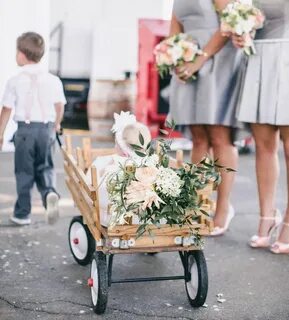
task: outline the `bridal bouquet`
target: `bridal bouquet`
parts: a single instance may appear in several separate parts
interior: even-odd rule
[[[175,68],[180,66],[186,62],[194,62],[198,55],[204,54],[192,37],[184,33],[180,33],[164,40],[158,44],[155,48],[154,52],[156,59],[156,63],[159,73],[162,78],[167,75],[171,73]],[[192,80],[196,80],[196,76],[192,76]]]
[[[226,8],[221,12],[221,31],[233,33],[244,37],[245,43],[244,52],[249,56],[256,53],[252,37],[251,35],[257,30],[263,28],[265,17],[263,13],[256,7],[252,4],[252,0],[235,0],[228,4]]]
[[[130,222],[133,216],[137,216],[139,221],[138,236],[140,236],[147,231],[150,232],[150,226],[154,225],[158,227],[162,224],[185,226],[190,226],[195,223],[201,213],[205,213],[201,208],[202,204],[198,196],[197,192],[212,183],[220,184],[220,167],[215,161],[205,158],[198,165],[185,163],[178,169],[169,167],[170,161],[168,154],[170,150],[170,141],[164,139],[159,141],[159,151],[157,154],[151,144],[147,146],[143,145],[143,138],[140,134],[139,139],[139,145],[133,145],[134,150],[141,160],[137,162],[129,158],[124,165],[120,165],[119,169],[109,175],[107,182],[107,188],[111,204],[110,208],[111,220],[110,226],[122,225]],[[171,131],[173,128],[170,124],[166,124],[171,127]]]

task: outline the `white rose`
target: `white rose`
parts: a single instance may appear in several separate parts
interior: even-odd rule
[[[172,58],[174,65],[177,65],[178,61],[182,58],[183,54],[183,49],[181,47],[175,46],[171,49],[170,50],[170,54]]]
[[[242,4],[248,5],[252,5],[252,3],[253,5],[252,0],[240,0],[238,1]]]

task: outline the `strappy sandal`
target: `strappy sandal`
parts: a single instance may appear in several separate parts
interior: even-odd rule
[[[281,243],[283,242],[276,241],[271,247],[270,251],[275,254],[289,254],[289,243]],[[289,223],[287,223],[283,222],[282,225],[288,227],[289,227]]]
[[[252,248],[265,248],[270,247],[270,245],[271,239],[274,233],[277,229],[281,223],[282,219],[281,214],[279,210],[275,210],[275,216],[273,217],[261,217],[260,220],[269,221],[273,221],[275,222],[273,226],[270,229],[268,233],[268,236],[263,237],[256,235],[255,235],[250,239],[249,244]]]

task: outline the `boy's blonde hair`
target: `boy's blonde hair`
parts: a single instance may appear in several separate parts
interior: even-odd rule
[[[26,32],[19,36],[17,40],[17,50],[23,53],[28,60],[37,63],[40,61],[44,54],[45,50],[45,44],[44,40],[42,36],[34,32]]]
[[[127,126],[123,129],[122,136],[123,140],[130,149],[132,145],[138,145],[145,148],[146,148],[149,143],[151,140],[151,135],[149,129],[144,125],[142,123],[136,122],[135,124],[131,124]],[[141,144],[139,138],[141,134],[143,136],[144,142],[143,147]]]
[[[135,155],[135,151],[132,145],[136,145],[142,147],[140,148],[146,149],[148,145],[151,140],[151,135],[149,130],[143,123],[137,122],[136,117],[132,113],[128,112],[121,111],[120,114],[114,113],[114,118],[115,122],[111,130],[115,135],[115,141],[117,146],[120,150],[125,156],[132,157]],[[143,140],[144,141],[139,137],[142,136]]]

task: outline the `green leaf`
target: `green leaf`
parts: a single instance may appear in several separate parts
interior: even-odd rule
[[[172,127],[172,123],[171,122],[167,120],[165,123],[165,127],[169,128],[170,130]]]
[[[155,150],[151,147],[149,150],[149,156],[152,156],[155,152]]]
[[[144,138],[142,134],[140,132],[139,136],[139,140],[141,145],[143,146],[144,144]]]
[[[169,132],[167,130],[161,129],[160,128],[160,132],[165,135],[169,135]]]
[[[143,150],[143,147],[140,146],[135,144],[130,144],[131,147],[135,150]]]
[[[172,119],[171,125],[172,123],[172,128],[173,130],[176,126],[176,123],[174,119]]]
[[[201,209],[201,211],[200,209],[201,213],[208,217],[210,216],[207,211],[205,211]]]
[[[152,145],[152,141],[151,141],[147,144],[146,149],[146,150],[150,149]]]
[[[146,154],[144,154],[144,153],[137,151],[134,152],[139,156],[144,158],[145,156],[146,158]]]

